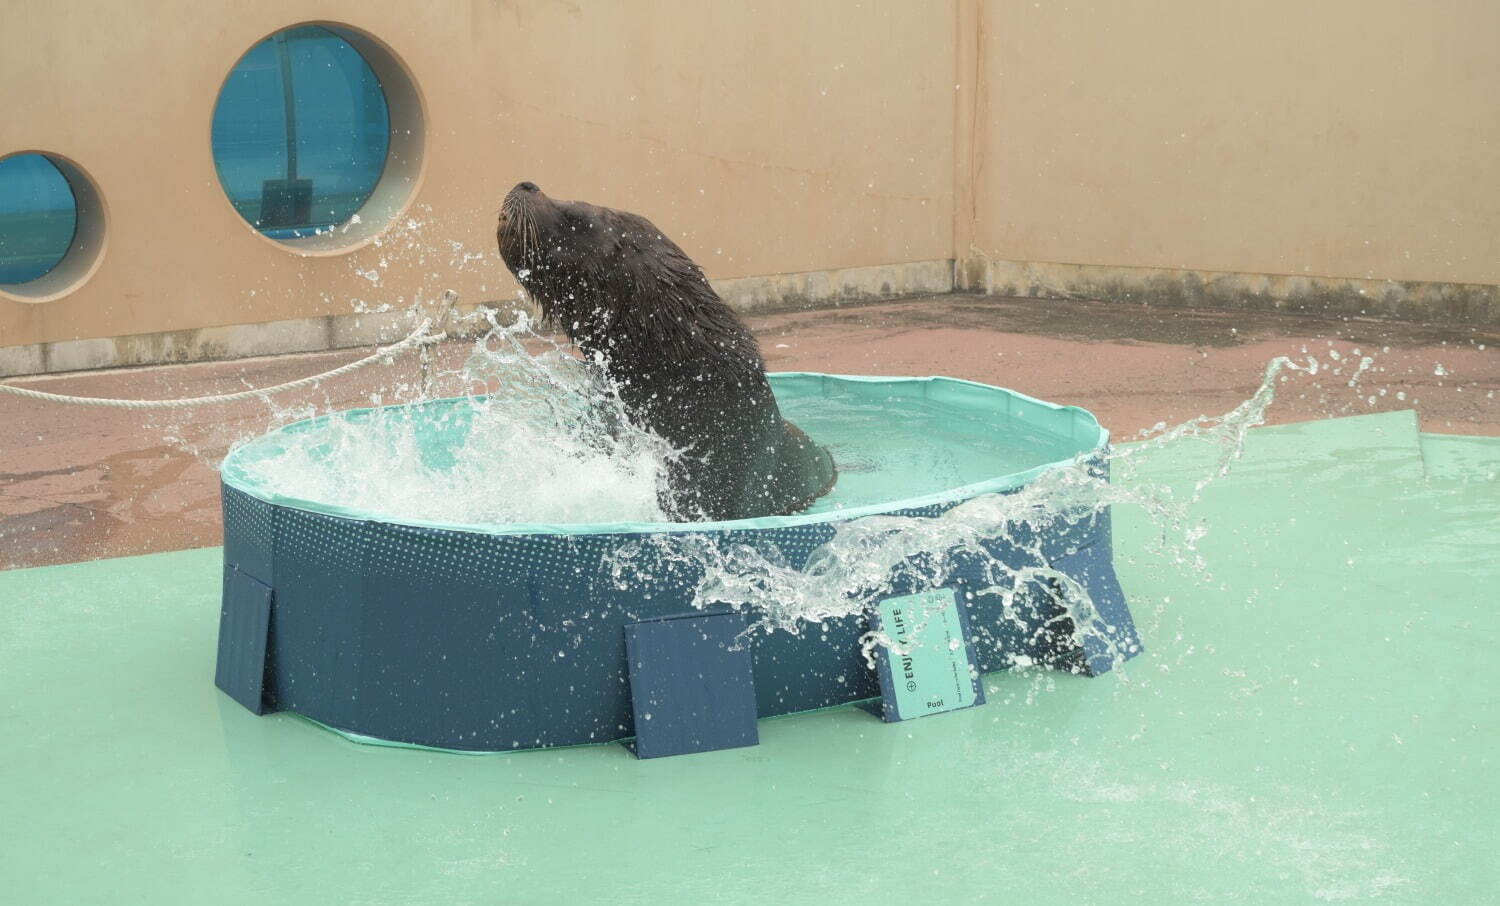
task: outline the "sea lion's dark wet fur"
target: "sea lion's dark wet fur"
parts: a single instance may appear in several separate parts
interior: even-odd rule
[[[779,414],[754,336],[713,290],[699,266],[649,221],[635,214],[579,202],[554,201],[525,181],[506,195],[496,235],[505,263],[540,306],[544,320],[559,326],[586,355],[600,363],[618,391],[631,420],[686,452],[672,464],[664,504],[674,519],[723,520],[795,513],[832,488],[837,473],[830,455]]]

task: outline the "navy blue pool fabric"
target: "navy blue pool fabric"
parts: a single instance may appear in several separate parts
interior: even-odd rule
[[[625,624],[624,628],[635,730],[631,748],[638,757],[649,758],[755,745],[758,741],[752,657],[740,638],[749,626],[744,613],[701,613]]]
[[[221,622],[219,659],[238,662],[264,651],[263,709],[294,711],[334,727],[384,739],[452,749],[489,751],[610,741],[636,735],[623,627],[691,612],[695,577],[674,573],[666,581],[641,580],[621,590],[602,562],[612,551],[644,535],[494,535],[356,520],[276,506],[225,485],[225,617]],[[1018,657],[1094,675],[1139,651],[1139,641],[1112,565],[1108,511],[1054,527],[1040,546],[1050,565],[1087,588],[1097,618],[1077,646],[1056,620],[1066,613],[1055,588],[1029,587],[1010,616],[990,586],[981,557],[961,557],[952,584],[962,602],[983,673],[1011,666]],[[866,665],[859,642],[870,626],[863,615],[829,621],[814,632],[750,634],[757,715],[767,717],[852,702],[880,695],[876,674]],[[788,562],[801,563],[834,533],[833,523],[712,533],[720,544],[776,545]],[[989,555],[1027,565],[1032,558],[1008,539],[995,539]],[[240,612],[260,606],[262,587],[270,590],[268,632]],[[941,507],[894,515],[937,516]]]

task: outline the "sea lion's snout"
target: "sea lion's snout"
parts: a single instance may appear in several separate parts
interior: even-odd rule
[[[507,228],[540,193],[539,188],[533,183],[529,181],[524,181],[515,185],[507,194],[503,200],[498,217],[498,230],[503,233]]]
[[[533,183],[529,181],[524,181],[515,185],[507,194],[503,200],[499,217],[500,228],[504,229],[508,223],[527,208],[542,194],[539,188]]]
[[[517,204],[525,204],[534,200],[542,194],[537,185],[529,181],[524,181],[515,185],[507,194],[505,200],[505,207],[510,208]]]
[[[542,243],[541,239],[554,208],[554,203],[542,193],[535,183],[523,181],[514,186],[505,196],[499,213],[496,233],[501,256],[514,274],[530,270],[539,264],[537,259]]]

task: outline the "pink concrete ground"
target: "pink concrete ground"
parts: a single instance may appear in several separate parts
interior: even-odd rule
[[[1266,363],[1277,355],[1357,362],[1362,355],[1375,359],[1356,391],[1346,385],[1353,367],[1295,380],[1282,389],[1268,419],[1279,423],[1412,407],[1426,431],[1500,436],[1500,332],[1477,328],[1440,328],[1380,321],[1237,312],[1210,312],[1092,303],[1000,299],[955,295],[751,318],[770,369],[897,375],[949,375],[1010,387],[1043,399],[1086,407],[1123,440],[1155,424],[1226,412],[1254,392]],[[0,569],[214,545],[222,540],[215,464],[233,441],[265,431],[274,417],[260,401],[182,411],[147,412],[62,406],[0,394]],[[265,386],[326,370],[366,353],[353,350],[202,364],[118,370],[10,381],[31,388],[74,395],[140,398],[186,397]],[[401,398],[418,375],[410,355],[395,365],[378,366],[277,401],[283,407],[345,408]],[[449,368],[461,363],[471,343],[448,342],[440,355]],[[448,394],[465,392],[462,384],[453,379],[438,389]]]

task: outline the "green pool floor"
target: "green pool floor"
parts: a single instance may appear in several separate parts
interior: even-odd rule
[[[221,554],[210,549],[0,573],[0,895],[9,903],[874,903],[1313,902],[1373,899],[1429,903],[1493,903],[1500,878],[1495,748],[1500,739],[1500,481],[1500,446],[1420,435],[1410,412],[1255,430],[1238,469],[1208,489],[1195,511],[1211,528],[1201,543],[1211,573],[1203,577],[1148,556],[1151,529],[1136,512],[1116,510],[1118,566],[1148,650],[1119,674],[1092,680],[1032,671],[988,677],[989,705],[889,726],[854,708],[762,722],[760,747],[639,763],[618,745],[480,757],[356,745],[291,715],[251,716],[212,687]],[[1142,474],[1179,482],[1201,472],[1206,450],[1183,446],[1154,457]]]

